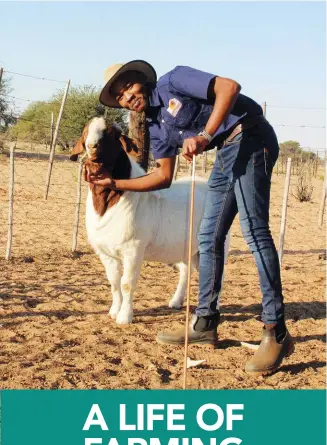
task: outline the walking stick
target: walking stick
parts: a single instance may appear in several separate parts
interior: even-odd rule
[[[187,369],[188,345],[189,318],[190,302],[191,272],[192,274],[192,245],[193,231],[194,201],[195,179],[196,156],[193,156],[192,161],[192,176],[191,191],[190,202],[189,225],[189,239],[188,262],[188,267],[187,290],[186,315],[185,336],[185,341],[184,364],[184,370],[183,389],[186,389]]]

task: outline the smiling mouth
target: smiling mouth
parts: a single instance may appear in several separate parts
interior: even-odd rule
[[[137,110],[141,103],[141,99],[137,99],[134,103],[132,107],[133,110]]]

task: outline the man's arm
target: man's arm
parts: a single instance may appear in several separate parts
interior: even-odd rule
[[[107,174],[97,175],[98,176],[90,175],[89,178],[89,182],[99,185],[106,186],[112,189],[126,191],[132,191],[145,192],[169,188],[173,178],[176,156],[165,158],[157,160],[157,168],[151,173],[138,178],[128,179],[112,179]]]
[[[215,77],[213,80],[214,82],[209,85],[208,92],[208,98],[214,98],[214,105],[213,110],[209,119],[204,129],[211,135],[215,133],[230,113],[234,105],[241,90],[241,86],[235,81],[231,79],[219,77]]]
[[[214,99],[214,104],[212,112],[208,121],[205,127],[205,131],[211,135],[215,133],[230,113],[238,97],[241,87],[238,83],[231,79],[219,77],[215,77],[211,82],[208,89],[208,99]],[[183,146],[183,156],[191,162],[193,155],[201,154],[209,143],[205,137],[200,136],[196,136],[191,138],[185,139]]]

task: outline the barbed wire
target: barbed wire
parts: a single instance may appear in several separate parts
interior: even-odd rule
[[[36,100],[21,98],[15,96],[2,94],[1,96],[4,97],[6,97],[22,101],[30,102],[31,103],[36,102],[34,103],[41,102],[47,104],[52,104],[57,105],[53,102],[46,101],[40,100]]]
[[[40,77],[27,74],[19,73],[6,70],[3,70],[4,73],[8,73],[20,76],[32,78],[42,80],[54,82],[63,83],[67,83],[67,81],[61,80],[52,79],[44,77]]]
[[[33,164],[30,159],[15,159],[14,186],[13,243],[13,253],[18,252],[24,255],[38,253],[43,250],[50,251],[52,245],[60,246],[69,250],[73,232],[76,227],[74,218],[77,202],[78,164],[69,163],[67,169],[64,162],[58,162],[54,168],[54,172],[58,176],[53,176],[50,185],[50,193],[46,201],[43,196],[45,185],[43,178],[44,170],[39,164]],[[10,207],[9,190],[9,163],[0,164],[1,177],[0,186],[0,210],[0,236],[4,244],[8,241],[6,237],[8,225],[7,213]],[[85,205],[88,188],[87,184],[82,177],[80,201],[81,209],[79,224],[79,246],[88,245],[85,230]],[[293,156],[294,169],[299,163],[300,156]],[[286,166],[282,159],[278,166]],[[310,160],[310,164],[314,170],[316,166]],[[48,232],[52,234],[47,243]],[[188,171],[188,169],[181,166],[183,171]],[[198,164],[199,171],[202,168]],[[322,162],[316,163],[321,166]]]
[[[53,100],[47,101],[48,100],[36,99],[32,99],[22,98],[7,94],[2,94],[0,91],[0,96],[3,97],[11,98],[15,99],[32,103],[37,103],[41,102],[43,104],[49,104],[54,105],[59,107],[61,105]],[[69,93],[66,101],[73,100],[74,104],[85,104],[85,100],[81,98],[74,98],[69,96]],[[96,106],[102,106],[102,105],[99,101]]]
[[[273,127],[280,126],[285,127],[289,127],[306,128],[315,128],[324,129],[325,127],[326,126],[321,126],[305,125],[286,124],[272,124]]]
[[[49,128],[49,126],[42,122],[37,120],[27,119],[23,117],[20,116],[10,115],[13,119],[18,120],[25,122],[32,123],[36,124],[44,128],[50,129]],[[61,123],[60,128],[64,128],[71,129],[75,131],[80,131],[83,130],[79,127],[73,127],[69,125],[63,124],[62,125]],[[7,117],[6,115],[2,114],[0,117]]]
[[[314,110],[326,110],[326,108],[322,107],[313,107],[297,106],[279,105],[271,105],[268,103],[266,103],[266,107],[277,108],[295,109],[299,109]]]

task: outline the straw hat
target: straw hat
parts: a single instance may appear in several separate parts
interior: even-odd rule
[[[136,71],[140,72],[144,74],[146,78],[146,83],[156,83],[157,79],[156,73],[153,67],[148,63],[144,61],[140,60],[136,60],[123,64],[115,64],[106,69],[104,75],[105,86],[104,87],[100,94],[99,101],[104,105],[115,108],[121,108],[115,97],[111,95],[110,90],[111,86],[119,76],[126,72],[131,71]]]

